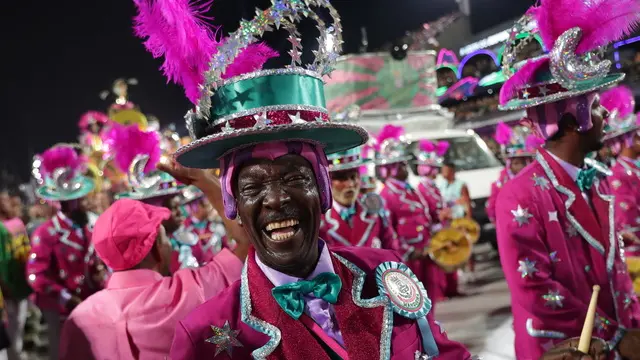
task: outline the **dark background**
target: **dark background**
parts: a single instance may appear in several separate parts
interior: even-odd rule
[[[21,0],[17,1],[2,1],[0,8],[0,54],[2,74],[1,95],[3,112],[0,142],[0,169],[18,175],[23,182],[28,180],[32,156],[57,142],[75,141],[78,135],[77,122],[82,113],[89,110],[105,111],[110,102],[101,100],[98,95],[103,90],[110,89],[112,81],[120,77],[136,77],[140,84],[129,89],[130,99],[141,107],[143,112],[157,116],[162,124],[175,123],[182,129],[184,113],[191,107],[179,86],[169,84],[158,69],[161,63],[146,52],[139,39],[133,36],[131,26],[135,10],[132,0],[65,0],[59,1]],[[458,9],[455,0],[332,0],[341,15],[344,27],[345,53],[356,52],[360,45],[360,27],[366,26],[371,50],[402,36],[406,32]],[[472,0],[472,28],[476,33],[523,13],[531,0]],[[256,5],[263,8],[271,2],[267,0],[215,0],[212,11],[216,24],[222,25],[225,31],[234,31],[241,17],[252,18]]]

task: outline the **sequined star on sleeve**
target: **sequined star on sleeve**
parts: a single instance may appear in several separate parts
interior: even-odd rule
[[[534,266],[536,265],[536,261],[532,261],[527,258],[523,259],[525,260],[518,260],[519,266],[517,270],[517,271],[521,273],[521,278],[525,278],[532,275],[539,270]]]
[[[519,204],[516,210],[510,210],[514,217],[513,221],[517,222],[519,227],[523,227],[521,226],[529,223],[529,219],[534,216],[529,213],[527,208],[522,208]]]
[[[548,190],[550,187],[550,183],[548,179],[542,176],[538,176],[535,172],[532,178],[534,182],[534,187],[539,187],[543,190]]]
[[[549,290],[548,293],[542,296],[545,301],[546,301],[545,306],[552,307],[550,308],[555,309],[564,307],[562,301],[564,300],[564,296],[560,295],[559,291]]]
[[[212,330],[214,335],[211,337],[206,339],[205,341],[216,345],[216,351],[214,357],[218,355],[225,350],[229,357],[233,357],[232,356],[233,347],[243,347],[242,343],[237,340],[237,336],[240,331],[231,329],[228,321],[227,320],[222,328],[220,328],[212,325],[210,326]]]

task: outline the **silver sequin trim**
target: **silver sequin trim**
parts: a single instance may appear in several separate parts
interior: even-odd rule
[[[529,318],[526,321],[526,328],[527,332],[531,337],[538,338],[564,339],[568,337],[564,333],[556,331],[544,330],[538,330],[533,327],[533,319]]]
[[[241,310],[241,320],[246,324],[255,330],[270,337],[270,340],[263,346],[253,351],[252,354],[253,358],[257,360],[265,359],[269,355],[277,348],[281,340],[281,333],[278,328],[252,315],[251,295],[248,284],[247,271],[247,264],[245,261],[241,277],[241,296],[240,300]]]
[[[568,210],[575,200],[575,194],[565,187],[559,184],[558,180],[549,165],[539,151],[536,156],[537,161],[539,162],[548,177],[557,191],[567,196],[568,198],[565,204],[567,218],[571,224],[590,245],[596,249],[599,253],[603,255],[605,254],[605,250],[603,246],[587,232]],[[595,185],[597,188],[597,183]]]
[[[292,68],[276,69],[270,69],[247,73],[242,75],[236,76],[229,79],[223,81],[217,84],[218,87],[222,87],[229,84],[234,83],[245,80],[261,77],[275,75],[289,75],[293,74],[309,76],[317,79],[322,80],[318,73],[303,68],[293,67]]]

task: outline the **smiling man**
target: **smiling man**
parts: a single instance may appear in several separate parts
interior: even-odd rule
[[[448,339],[430,313],[431,303],[422,285],[395,252],[361,247],[343,247],[332,250],[319,236],[321,217],[332,205],[331,186],[326,155],[357,147],[367,140],[366,130],[351,124],[338,124],[330,122],[324,98],[322,74],[328,72],[339,51],[341,40],[340,23],[335,10],[327,1],[277,1],[272,9],[258,10],[255,19],[245,21],[219,46],[207,43],[215,38],[185,3],[166,1],[137,1],[136,33],[148,40],[145,45],[156,54],[159,46],[167,53],[165,68],[174,70],[182,64],[195,62],[176,75],[197,107],[187,115],[187,126],[194,141],[178,150],[175,156],[178,163],[191,168],[220,168],[225,217],[240,221],[252,244],[240,281],[195,310],[177,326],[170,356],[172,360],[201,359],[344,359],[359,360],[382,359],[424,359],[436,356],[441,359],[462,360],[472,358],[463,346]],[[318,23],[323,45],[313,52],[317,57],[307,67],[301,67],[302,46],[290,27],[303,17],[317,18],[317,7],[325,8],[333,20]],[[292,66],[262,71],[263,64],[279,54],[262,43],[250,43],[268,29],[281,23],[290,31],[291,55]],[[165,44],[167,26],[185,35]],[[187,47],[190,51],[167,52]],[[207,73],[191,73],[194,68]],[[188,43],[176,44],[182,39],[188,39]],[[205,53],[214,49],[220,53]]]

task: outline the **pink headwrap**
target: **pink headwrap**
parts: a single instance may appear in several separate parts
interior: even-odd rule
[[[578,124],[580,132],[587,131],[593,127],[591,116],[591,108],[595,99],[596,92],[587,94],[550,103],[539,105],[535,107],[527,109],[527,118],[534,124],[537,131],[545,140],[550,138],[558,132],[559,128],[558,124],[563,115],[570,114],[574,116]]]
[[[288,154],[295,154],[304,157],[311,165],[315,175],[320,195],[321,205],[323,213],[330,209],[332,201],[330,179],[328,171],[328,165],[326,156],[322,148],[317,145],[310,143],[298,141],[280,141],[249,146],[232,152],[222,157],[220,161],[221,177],[221,183],[224,207],[226,217],[234,220],[237,216],[237,210],[236,201],[233,194],[233,189],[232,182],[236,171],[240,168],[242,164],[252,159],[258,159],[260,158],[274,160]]]

